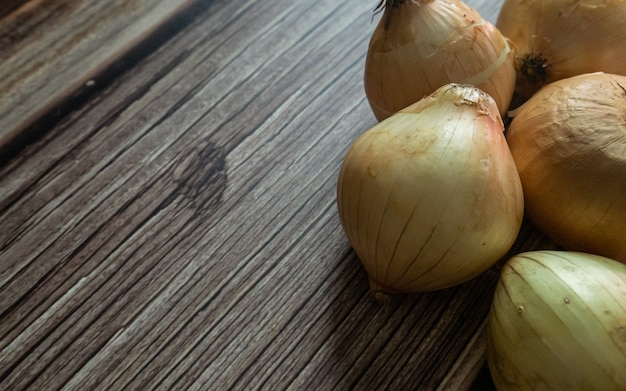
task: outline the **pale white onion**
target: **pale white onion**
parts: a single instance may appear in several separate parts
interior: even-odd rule
[[[514,256],[503,265],[488,320],[487,337],[488,361],[494,382],[499,391],[518,390],[534,391],[539,390],[626,390],[626,266],[616,261],[595,255],[561,251],[533,251]]]
[[[494,100],[487,94],[472,86],[451,84],[440,88],[431,95],[381,122],[360,136],[353,144],[346,155],[339,175],[337,197],[340,218],[348,239],[368,273],[372,291],[376,293],[413,292],[440,289],[464,282],[481,273],[498,261],[510,248],[519,231],[523,213],[523,197],[519,177],[503,134],[503,124]]]

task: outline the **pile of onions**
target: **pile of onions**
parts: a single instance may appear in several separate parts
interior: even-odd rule
[[[626,390],[626,265],[607,258],[589,254],[560,251],[533,251],[514,256],[504,264],[494,297],[488,320],[487,337],[487,349],[489,368],[498,390]]]
[[[348,239],[369,275],[371,289],[379,299],[388,294],[442,289],[469,280],[492,266],[510,249],[520,229],[523,212],[523,197],[519,176],[504,137],[502,120],[494,100],[481,90],[469,85],[447,84],[427,97],[384,120],[360,136],[352,145],[344,159],[338,179],[337,200],[340,219]]]
[[[489,366],[498,390],[573,389],[626,389],[626,0],[505,0],[495,27],[460,0],[381,0],[384,13],[371,38],[365,65],[365,93],[379,123],[354,141],[341,166],[337,188],[337,204],[342,227],[368,275],[371,289],[378,299],[387,299],[389,294],[418,292],[447,288],[468,281],[496,264],[511,248],[517,238],[524,214],[563,251],[531,251],[513,256],[503,265],[488,320],[487,346]],[[514,91],[523,105],[516,108],[505,138],[502,117],[509,110]]]
[[[626,263],[626,77],[601,73],[592,73],[561,80],[544,87],[522,106],[516,114],[507,132],[507,140],[520,175],[524,192],[526,213],[538,228],[563,248],[603,255]]]
[[[449,83],[461,83],[474,85],[491,95],[495,100],[501,114],[505,113],[509,106],[515,86],[515,73],[513,53],[507,41],[493,24],[485,20],[474,10],[459,0],[383,0],[384,12],[371,38],[366,60],[364,79],[366,96],[377,119],[381,120],[430,94],[438,88]]]
[[[496,25],[503,34],[514,43],[516,55],[517,83],[517,92],[522,99],[527,99],[543,85],[561,79],[585,73],[602,72],[626,75],[626,0],[505,0],[498,17]]]

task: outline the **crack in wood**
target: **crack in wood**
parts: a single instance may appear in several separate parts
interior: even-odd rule
[[[21,119],[19,124],[11,124],[10,128],[0,129],[0,166],[4,166],[28,146],[39,139],[70,113],[83,105],[96,94],[106,88],[123,74],[164,45],[171,38],[188,26],[211,5],[211,2],[193,1],[187,1],[179,0],[186,5],[159,23],[153,30],[148,30],[154,26],[147,26],[145,35],[133,42],[129,42],[110,58],[102,60],[103,65],[93,69],[86,79],[79,83],[78,75],[57,75],[50,82],[62,77],[66,78],[66,85],[78,85],[75,88],[43,105],[41,109],[33,110],[33,114],[26,118]],[[10,39],[0,34],[3,40]],[[0,53],[4,50],[0,44]],[[58,73],[62,73],[63,69],[58,69]],[[45,97],[44,101],[51,97]]]

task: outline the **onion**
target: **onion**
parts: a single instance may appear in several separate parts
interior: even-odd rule
[[[519,171],[525,196],[525,210],[530,220],[553,241],[566,249],[593,253],[626,262],[626,76],[595,73],[582,75],[558,81],[546,86],[538,92],[519,109],[510,125],[507,135],[509,145]]]
[[[600,72],[626,75],[626,1],[622,0],[505,0],[499,14],[496,24],[500,31],[515,44],[517,77],[517,92],[522,100],[527,99],[543,85],[561,79],[585,73]]]
[[[551,251],[532,251],[514,256],[503,265],[488,319],[487,336],[487,353],[489,367],[497,390],[626,390],[626,265],[607,258],[583,253]]]
[[[366,59],[364,78],[366,95],[377,119],[381,120],[428,95],[438,88],[451,82],[476,85],[494,98],[502,115],[506,112],[512,98],[515,82],[514,56],[508,42],[492,24],[482,18],[479,13],[459,0],[383,0],[384,12],[371,38]]]
[[[360,136],[351,146],[344,159],[338,179],[337,200],[340,219],[348,239],[368,273],[372,292],[379,297],[394,293],[404,293],[439,289],[452,286],[468,280],[492,266],[509,250],[519,231],[523,213],[523,197],[519,177],[503,134],[503,124],[494,100],[481,90],[469,85],[450,84],[440,88],[432,94],[381,122]]]

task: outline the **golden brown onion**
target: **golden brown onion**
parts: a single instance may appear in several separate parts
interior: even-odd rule
[[[548,236],[564,248],[597,254],[626,262],[626,76],[596,73],[582,75],[558,81],[544,87],[520,108],[513,120],[507,134],[507,139],[520,174],[525,197],[525,209],[530,219]]]
[[[527,99],[543,85],[561,79],[585,73],[602,72],[626,75],[626,1],[622,0],[505,0],[499,14],[496,25],[504,35],[514,43],[516,55],[517,83],[517,91],[522,99]]]
[[[403,293],[439,289],[459,284],[479,274],[494,264],[509,250],[519,231],[523,213],[523,197],[519,177],[503,134],[503,124],[494,100],[482,91],[470,85],[448,84],[429,96],[381,122],[360,136],[353,144],[345,157],[338,180],[337,199],[340,218],[346,235],[369,275],[373,293]]]
[[[385,0],[384,12],[371,38],[366,60],[364,78],[366,95],[377,119],[381,120],[428,95],[443,85],[453,82],[474,85],[491,95],[495,100],[502,115],[508,110],[515,84],[514,56],[508,42],[492,24],[481,17],[478,12],[459,0]]]
[[[488,361],[494,382],[499,391],[520,390],[534,391],[539,390],[626,390],[626,265],[604,257],[581,253],[552,251],[533,251],[514,256],[504,264],[494,297],[488,320],[487,337]]]

